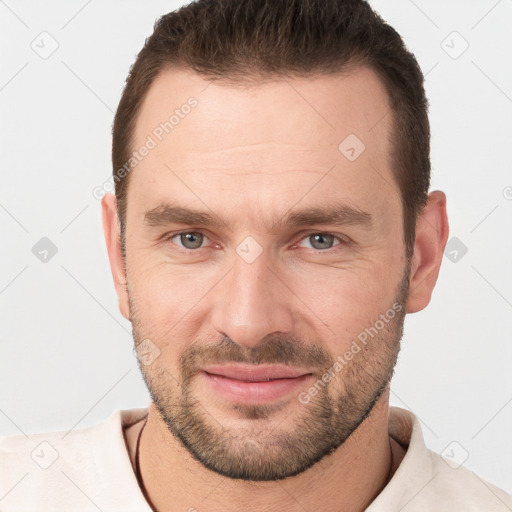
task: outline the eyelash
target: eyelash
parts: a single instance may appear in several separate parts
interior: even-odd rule
[[[349,239],[340,235],[334,233],[319,231],[313,231],[309,233],[302,236],[299,241],[293,244],[295,246],[303,240],[314,235],[326,235],[331,236],[340,243],[332,247],[324,250],[311,248],[313,249],[310,249],[318,253],[328,253],[343,245],[347,245],[349,243]],[[183,231],[171,233],[168,234],[163,237],[164,241],[170,241],[174,238],[181,235],[194,233],[195,234],[200,234],[209,239],[208,235],[207,235],[201,231],[195,230],[190,230],[188,231]],[[184,247],[180,246],[176,244],[180,251],[190,253],[198,252],[202,247],[195,249],[188,249]]]

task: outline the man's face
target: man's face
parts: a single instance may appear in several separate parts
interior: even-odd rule
[[[388,385],[399,349],[408,285],[400,196],[390,166],[391,111],[385,89],[372,71],[362,68],[344,76],[278,80],[244,88],[210,83],[189,71],[166,71],[151,87],[137,122],[133,147],[152,146],[131,174],[127,200],[126,261],[130,314],[135,342],[159,357],[140,365],[152,398],[169,430],[207,467],[229,477],[267,481],[301,473],[346,440],[365,418]],[[185,210],[199,211],[215,222],[207,222],[206,217],[184,218]],[[335,219],[320,218],[317,209],[340,213]],[[179,121],[161,128],[178,108]],[[191,96],[198,101],[192,108],[181,108]]]

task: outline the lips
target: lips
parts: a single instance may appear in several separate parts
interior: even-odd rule
[[[236,380],[247,382],[265,382],[280,379],[291,379],[300,377],[311,374],[309,372],[284,366],[270,365],[245,365],[237,364],[235,365],[210,365],[203,368],[203,371],[211,375],[216,375]]]
[[[221,396],[231,402],[242,404],[269,404],[279,399],[290,398],[296,395],[299,389],[304,387],[313,376],[310,371],[278,365],[252,365],[232,364],[230,365],[206,365],[199,374],[200,380],[206,385],[205,392]]]

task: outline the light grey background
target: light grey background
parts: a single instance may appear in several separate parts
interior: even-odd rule
[[[10,435],[85,427],[103,420],[115,409],[147,406],[148,396],[132,352],[131,326],[119,313],[101,227],[100,204],[91,191],[110,176],[111,123],[128,70],[158,16],[172,10],[184,2],[168,1],[0,1],[0,180],[0,435]],[[431,304],[425,311],[407,317],[403,347],[392,388],[392,404],[411,409],[421,420],[427,445],[437,452],[447,453],[487,480],[512,493],[512,384],[511,380],[512,334],[512,121],[512,1],[380,0],[371,3],[401,34],[426,74],[426,87],[431,106],[433,187],[447,193],[452,239]],[[45,263],[39,260],[31,250],[42,237],[48,237],[59,251]],[[53,55],[45,55],[58,43]]]

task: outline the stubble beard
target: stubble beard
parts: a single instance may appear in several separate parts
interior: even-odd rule
[[[302,403],[296,398],[283,402],[261,405],[232,404],[232,408],[243,421],[243,428],[239,421],[236,428],[228,428],[218,407],[213,413],[194,392],[195,376],[202,364],[234,362],[254,364],[275,363],[311,368],[320,381],[337,360],[322,348],[285,336],[270,336],[254,347],[242,347],[226,337],[216,344],[195,342],[190,344],[180,357],[179,370],[175,379],[168,370],[156,362],[148,366],[138,363],[152,400],[169,431],[204,467],[226,477],[252,481],[274,481],[297,475],[305,471],[341,446],[370,414],[382,394],[389,386],[400,349],[408,290],[409,270],[404,273],[394,304],[387,310],[401,308],[389,322],[364,344],[355,340],[361,349],[325,386],[317,386],[319,392],[306,403]],[[130,308],[135,346],[145,339],[151,339],[159,346],[165,346],[165,340],[152,339],[150,332],[143,332],[143,324],[130,297]],[[275,417],[280,413],[285,416],[280,420]],[[282,425],[289,416],[288,427]]]

